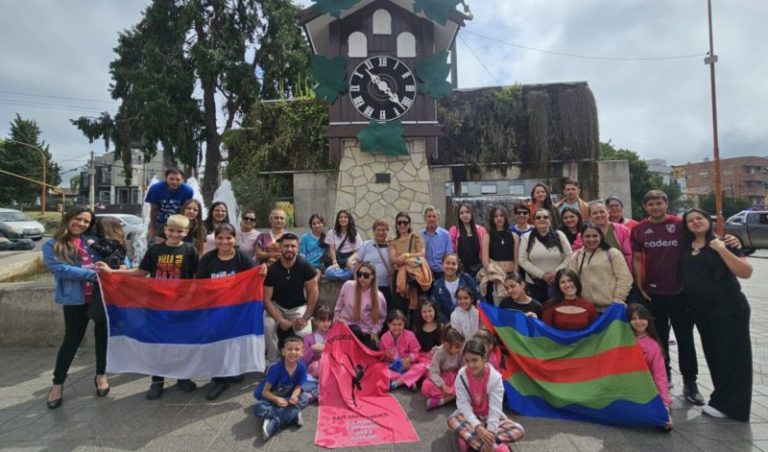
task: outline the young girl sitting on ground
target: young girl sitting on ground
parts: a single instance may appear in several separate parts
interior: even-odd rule
[[[470,289],[466,287],[459,287],[456,292],[457,305],[451,315],[450,324],[461,332],[468,338],[472,337],[479,329],[479,313],[477,309],[474,305],[473,295]]]
[[[502,409],[504,389],[501,375],[487,363],[485,346],[482,342],[472,339],[465,344],[463,352],[464,366],[459,370],[455,385],[457,410],[448,419],[448,427],[456,432],[459,438],[459,450],[464,451],[475,450],[484,452],[509,450],[508,444],[519,441],[524,436],[524,428],[519,424],[507,418]]]
[[[314,313],[314,332],[304,337],[303,343],[304,349],[304,353],[302,357],[302,361],[306,366],[308,370],[308,377],[307,382],[303,387],[303,391],[310,394],[310,403],[314,402],[318,397],[319,368],[320,362],[320,358],[325,346],[325,338],[333,322],[333,311],[327,306],[319,306]]]
[[[416,331],[416,335],[420,345],[422,355],[427,355],[431,356],[432,351],[441,344],[442,332],[443,325],[437,321],[437,310],[435,302],[429,298],[423,298],[420,303],[420,308],[421,320]]]
[[[380,349],[386,352],[386,357],[389,362],[390,378],[390,389],[395,389],[403,385],[412,388],[422,377],[426,367],[417,363],[421,349],[418,340],[413,332],[405,329],[406,317],[402,311],[396,309],[389,312],[387,318],[388,330],[380,339]]]
[[[540,318],[542,314],[542,304],[538,301],[530,297],[525,291],[526,285],[524,276],[519,273],[514,273],[508,275],[505,281],[505,285],[507,296],[501,300],[499,307],[505,309],[513,310],[523,312],[526,316]]]
[[[435,348],[429,368],[429,377],[422,384],[422,394],[427,398],[426,407],[428,411],[451,402],[455,399],[455,379],[461,364],[461,350],[466,339],[461,332],[447,324],[443,329],[443,336],[442,345]]]
[[[638,344],[645,358],[652,377],[662,400],[668,412],[670,412],[672,401],[668,389],[668,384],[663,353],[658,342],[658,337],[650,313],[646,307],[640,304],[632,303],[627,308],[627,318],[634,333],[637,339]],[[673,426],[671,413],[665,428],[670,431]]]

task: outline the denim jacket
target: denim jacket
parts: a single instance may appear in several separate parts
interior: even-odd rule
[[[444,278],[440,278],[435,283],[432,288],[431,296],[437,305],[439,321],[443,323],[449,323],[451,314],[455,307],[451,296],[445,284]],[[477,300],[482,298],[479,292],[477,284],[471,276],[465,273],[461,273],[459,279],[458,287],[469,287],[473,294],[473,300]]]
[[[64,305],[80,305],[84,303],[83,281],[88,281],[95,282],[97,279],[96,271],[91,269],[85,269],[81,268],[79,261],[75,264],[71,264],[58,258],[54,254],[54,239],[50,239],[43,246],[42,251],[45,264],[54,275],[56,284],[55,291],[55,302]],[[103,258],[87,245],[85,246],[91,256],[92,262],[97,262]],[[95,237],[87,236],[81,237],[84,242]]]

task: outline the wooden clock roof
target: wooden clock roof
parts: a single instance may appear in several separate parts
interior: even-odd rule
[[[343,19],[377,1],[387,1],[409,12],[413,11],[414,0],[362,0],[350,9],[344,10],[339,18],[320,12],[314,5],[298,12],[298,18],[308,37],[314,53],[320,55],[329,55],[331,47],[329,41],[329,27],[332,22]],[[435,50],[446,50],[450,48],[454,41],[459,28],[472,18],[457,10],[453,10],[445,26],[434,22],[435,30]],[[423,13],[418,13],[416,17],[427,18]]]

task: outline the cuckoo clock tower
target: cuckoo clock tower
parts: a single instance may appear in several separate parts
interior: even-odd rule
[[[407,211],[416,225],[423,224],[423,208],[431,203],[431,187],[426,155],[436,154],[440,128],[437,122],[437,100],[452,90],[446,79],[450,70],[449,55],[459,28],[471,17],[455,9],[460,0],[424,2],[417,0],[317,0],[314,5],[300,12],[299,18],[314,50],[313,73],[318,83],[316,89],[317,97],[329,101],[329,123],[327,129],[331,153],[341,157],[336,197],[336,210],[346,209],[352,212],[362,233],[370,233],[372,222],[379,217],[393,221],[397,211]]]

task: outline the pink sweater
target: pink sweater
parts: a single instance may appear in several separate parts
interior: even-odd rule
[[[668,389],[668,384],[663,354],[657,341],[645,334],[637,337],[637,341],[648,365],[652,377],[656,385],[663,402],[666,407],[671,407],[672,401]]]
[[[391,332],[387,331],[380,339],[380,349],[386,352],[394,351],[394,357],[392,360],[399,358],[401,359],[410,358],[411,362],[415,362],[419,356],[421,348],[416,336],[411,330],[404,330],[397,338],[394,338]]]
[[[361,311],[360,320],[355,320],[354,310],[356,281],[351,280],[344,283],[340,291],[335,308],[335,318],[340,319],[350,325],[355,325],[359,326],[362,332],[366,334],[377,333],[381,330],[387,314],[387,303],[382,293],[375,288],[378,301],[378,321],[374,323],[372,317],[371,289],[361,293]]]

